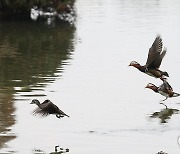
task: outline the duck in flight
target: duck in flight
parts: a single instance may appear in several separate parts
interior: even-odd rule
[[[163,80],[163,84],[162,84],[158,87],[151,83],[148,83],[146,87],[144,88],[148,88],[151,89],[155,92],[160,94],[166,97],[163,101],[164,101],[168,98],[172,97],[176,97],[180,96],[180,94],[175,92],[173,92],[173,90],[169,83],[165,80]]]
[[[36,104],[38,107],[33,111],[33,115],[37,115],[38,114],[42,116],[48,116],[50,114],[55,114],[57,118],[61,118],[65,116],[70,117],[61,110],[54,104],[49,100],[46,100],[42,103],[40,103],[37,99],[33,99],[31,103],[29,104]]]
[[[145,65],[141,65],[137,62],[136,61],[132,61],[129,65],[130,66],[132,66],[136,68],[140,71],[144,73],[154,77],[156,78],[160,78],[162,80],[166,79],[166,77],[169,77],[168,73],[163,71],[159,70],[159,68],[161,64],[162,60],[164,57],[166,53],[166,49],[165,47],[162,52],[162,48],[163,44],[162,42],[162,38],[158,35],[152,45],[150,49],[149,50],[148,57]]]

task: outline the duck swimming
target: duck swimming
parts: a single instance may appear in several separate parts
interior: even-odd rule
[[[61,110],[54,104],[49,100],[48,99],[46,100],[42,103],[40,103],[37,99],[33,99],[31,103],[29,104],[35,104],[39,107],[37,108],[33,111],[34,116],[35,115],[36,115],[38,114],[42,116],[48,116],[50,114],[55,114],[57,118],[61,118],[65,116],[70,117]]]
[[[50,154],[61,154],[69,152],[69,149],[68,148],[64,149],[65,148],[60,148],[60,146],[58,145],[56,146],[55,147],[55,152],[51,152]],[[58,148],[57,150],[58,146],[60,150],[58,152]]]
[[[173,92],[173,89],[172,88],[166,80],[163,80],[163,84],[162,84],[158,87],[151,83],[148,83],[146,87],[144,88],[148,88],[151,89],[155,92],[160,94],[166,97],[163,101],[165,101],[167,98],[172,97],[176,97],[180,96],[180,94],[178,93]]]
[[[160,78],[162,80],[167,79],[164,77],[169,77],[168,73],[163,71],[159,70],[160,64],[161,66],[162,59],[163,59],[165,55],[167,50],[166,49],[165,47],[162,52],[162,48],[163,44],[162,42],[162,38],[158,35],[152,45],[150,49],[149,50],[148,57],[145,65],[141,65],[137,62],[136,61],[132,61],[129,65],[130,66],[132,66],[136,68],[140,71],[144,73],[154,77],[156,78]]]

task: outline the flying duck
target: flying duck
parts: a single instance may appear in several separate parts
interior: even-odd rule
[[[180,94],[178,93],[173,92],[173,89],[172,88],[166,80],[163,80],[163,84],[162,84],[158,87],[151,83],[148,83],[146,87],[144,88],[148,88],[153,90],[154,92],[159,93],[164,96],[166,97],[163,101],[170,97],[176,97],[180,96]]]
[[[150,49],[149,50],[148,57],[145,65],[141,65],[137,62],[136,61],[132,61],[129,65],[130,66],[132,66],[136,68],[140,71],[156,78],[161,78],[159,79],[163,80],[166,78],[164,77],[169,77],[168,73],[163,71],[159,70],[159,68],[161,64],[162,60],[166,53],[166,48],[163,49],[163,51],[162,51],[162,47],[163,45],[161,37],[158,35],[152,45]]]
[[[50,114],[55,114],[57,118],[61,118],[65,116],[70,117],[61,110],[54,104],[49,100],[46,100],[42,103],[40,103],[37,99],[33,99],[31,103],[29,104],[36,104],[38,106],[33,112],[34,115],[37,115],[38,114],[42,116],[48,116]]]

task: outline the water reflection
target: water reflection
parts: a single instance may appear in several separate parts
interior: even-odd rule
[[[156,154],[168,154],[168,153],[161,151]]]
[[[178,114],[179,112],[179,110],[177,109],[168,108],[165,104],[162,103],[160,103],[166,107],[158,112],[153,112],[155,113],[151,114],[150,118],[159,118],[161,123],[167,123],[167,120],[170,119],[173,114]]]
[[[13,112],[14,114],[15,109],[11,101],[12,101],[12,97],[11,93],[0,93],[0,148],[2,148],[5,142],[6,142],[15,138],[15,135],[14,134],[10,134],[9,131],[10,131],[10,127],[15,123],[14,116]]]
[[[59,154],[68,153],[69,152],[69,148],[63,148],[58,145],[56,146],[55,147],[54,151],[49,153],[50,154]],[[33,152],[33,154],[47,154],[44,150],[38,149],[34,149]]]
[[[43,90],[47,83],[53,82],[58,77],[57,73],[62,74],[64,65],[68,64],[67,61],[70,57],[71,53],[73,50],[73,40],[75,28],[66,23],[58,24],[52,27],[47,26],[41,23],[19,23],[0,23],[0,77],[0,149],[8,141],[16,137],[14,134],[10,133],[11,129],[11,126],[15,124],[15,118],[14,114],[15,108],[13,103],[14,99],[23,99],[23,96],[30,96],[34,95],[43,96],[46,94],[38,93]],[[32,93],[38,90],[37,94]]]
[[[4,24],[0,24],[0,40],[1,38],[0,47],[0,68],[1,70],[0,75],[1,91],[16,92],[29,92],[37,89],[39,90],[47,84],[45,83],[53,82],[56,77],[57,77],[56,72],[63,72],[63,65],[67,65],[63,61],[70,58],[70,54],[73,49],[72,41],[74,34],[74,27],[64,23],[64,24],[59,25],[52,28],[50,27],[44,26],[44,24],[22,23],[6,23]]]
[[[46,154],[46,152],[40,149],[35,149],[31,152],[34,154]]]

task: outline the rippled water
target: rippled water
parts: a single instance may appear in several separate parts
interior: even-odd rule
[[[0,95],[0,153],[39,153],[43,151],[46,153],[54,152],[54,145],[60,145],[63,149],[68,148],[72,154],[108,153],[145,154],[155,154],[162,150],[170,154],[178,154],[180,151],[177,141],[180,134],[180,118],[179,114],[180,106],[180,98],[172,98],[164,102],[168,108],[158,103],[165,98],[145,88],[147,83],[151,82],[157,85],[161,84],[161,81],[143,74],[134,68],[127,66],[133,59],[144,65],[148,51],[157,34],[161,35],[163,40],[164,46],[167,47],[167,54],[162,62],[161,69],[167,71],[170,76],[169,81],[175,92],[180,92],[180,87],[178,81],[180,74],[178,69],[180,64],[179,53],[180,49],[179,44],[180,40],[179,36],[180,32],[180,2],[175,0],[171,1],[165,0],[154,0],[150,1],[146,0],[114,0],[110,1],[106,0],[87,1],[81,0],[77,0],[76,4],[77,14],[77,24],[69,26],[64,24],[51,27],[42,24],[0,23],[0,78],[1,82]],[[51,100],[70,116],[70,118],[59,119],[52,115],[45,118],[30,115],[36,105],[29,104],[33,98],[39,99],[42,103],[46,98]]]

